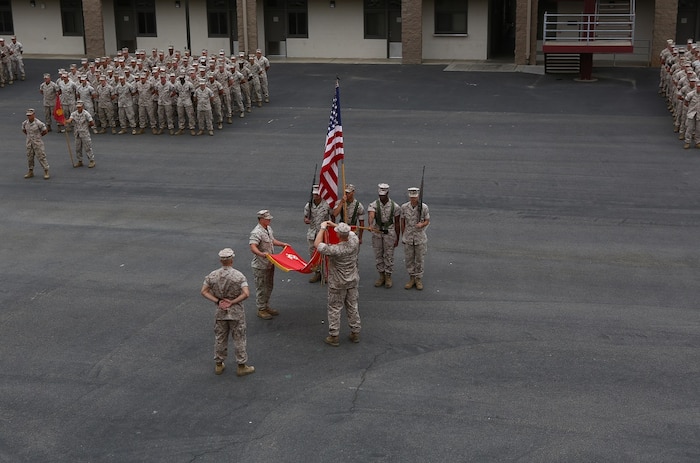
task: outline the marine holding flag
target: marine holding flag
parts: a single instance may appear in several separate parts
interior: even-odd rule
[[[359,292],[359,278],[358,263],[359,241],[357,236],[351,231],[350,226],[342,222],[337,225],[330,221],[323,221],[315,239],[314,244],[321,254],[328,257],[328,318],[329,336],[324,339],[325,343],[335,347],[339,346],[339,335],[341,311],[345,306],[350,331],[349,340],[358,344],[361,327],[361,321],[358,308]],[[324,242],[328,227],[334,227],[339,240],[338,244],[329,244]]]
[[[289,244],[275,239],[270,223],[273,218],[269,210],[261,210],[257,212],[258,223],[251,233],[249,239],[249,243],[251,251],[254,255],[251,265],[254,273],[254,279],[256,287],[256,299],[257,313],[258,317],[267,320],[271,319],[279,314],[278,310],[273,309],[269,306],[269,302],[273,288],[274,276],[274,266],[268,258],[274,251],[274,246],[289,246]]]

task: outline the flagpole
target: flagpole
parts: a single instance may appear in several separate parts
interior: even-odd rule
[[[72,167],[76,167],[73,157],[71,147],[69,142],[68,133],[66,132],[64,132],[65,137],[71,162]]]

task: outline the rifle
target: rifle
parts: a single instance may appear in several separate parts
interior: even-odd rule
[[[422,219],[422,214],[423,196],[424,180],[425,166],[423,166],[422,176],[420,186],[419,194],[419,198],[418,221],[420,222]]]
[[[318,165],[316,163],[310,191],[310,195],[308,204],[309,210],[309,217],[308,215],[309,220],[311,219],[311,215],[313,202],[313,188],[315,183],[315,179]]]

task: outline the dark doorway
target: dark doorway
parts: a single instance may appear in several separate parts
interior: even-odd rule
[[[515,41],[515,18],[516,4],[515,0],[491,0],[489,8],[489,48],[488,59],[514,59]]]

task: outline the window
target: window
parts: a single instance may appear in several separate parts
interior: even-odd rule
[[[137,21],[137,36],[149,36],[153,37],[157,36],[155,4],[155,0],[136,0],[135,9]]]
[[[60,3],[62,27],[64,36],[83,36],[83,25],[82,2],[81,0],[61,0]]]
[[[5,35],[9,35],[14,34],[13,22],[12,18],[11,1],[9,0],[0,0],[0,33]]]
[[[435,0],[435,34],[467,34],[467,0]]]
[[[208,37],[227,37],[237,35],[237,25],[236,0],[207,0]]]
[[[307,0],[287,0],[287,37],[298,38],[308,38],[308,23]]]
[[[387,7],[386,0],[364,0],[364,39],[387,39]]]

